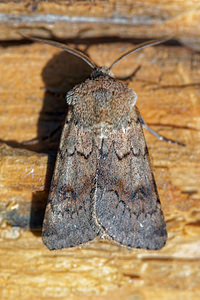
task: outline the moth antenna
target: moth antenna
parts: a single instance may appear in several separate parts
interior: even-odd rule
[[[121,60],[130,54],[131,54],[147,47],[152,46],[163,43],[164,42],[170,39],[171,38],[165,38],[167,39],[159,40],[153,40],[149,42],[145,42],[140,44],[131,50],[125,53],[112,63],[111,66],[107,69],[111,70],[113,67],[115,65]]]
[[[78,50],[72,48],[64,44],[54,41],[38,38],[30,36],[27,36],[21,33],[20,33],[22,36],[31,40],[36,41],[42,43],[44,43],[49,45],[54,46],[63,50],[80,58],[84,61],[93,69],[95,69],[97,67],[95,63],[84,54]]]

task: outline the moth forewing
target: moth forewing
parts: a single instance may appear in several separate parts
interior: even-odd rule
[[[130,247],[152,249],[159,249],[165,244],[167,237],[166,226],[161,208],[154,178],[150,165],[148,152],[140,122],[140,115],[135,105],[136,93],[120,82],[104,72],[96,70],[91,79],[88,79],[83,83],[74,87],[67,96],[67,102],[73,106],[73,116],[69,124],[64,127],[61,143],[62,147],[59,149],[57,162],[50,195],[50,201],[47,206],[44,222],[43,233],[43,240],[49,249],[54,249],[77,246],[93,239],[99,235],[104,238],[109,238],[120,244]]]

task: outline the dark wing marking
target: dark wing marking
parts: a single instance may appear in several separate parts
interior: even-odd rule
[[[152,249],[159,249],[163,247],[166,242],[167,236],[166,226],[160,203],[154,178],[150,165],[149,156],[139,119],[139,113],[135,107],[131,128],[124,133],[123,130],[118,130],[111,144],[109,140],[104,139],[104,144],[101,148],[98,163],[97,189],[95,198],[96,217],[98,224],[103,228],[104,233],[120,244],[130,247]]]
[[[57,249],[75,246],[93,240],[96,236],[95,227],[92,214],[93,209],[90,197],[90,192],[93,188],[94,190],[96,169],[96,151],[93,151],[93,143],[91,134],[89,135],[76,126],[75,126],[73,122],[69,124],[65,124],[61,140],[60,149],[58,153],[56,165],[44,219],[42,234],[44,244],[50,249]]]

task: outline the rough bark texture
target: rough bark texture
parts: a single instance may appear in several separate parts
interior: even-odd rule
[[[145,136],[150,152],[153,169],[164,214],[167,222],[168,240],[165,247],[160,251],[128,250],[105,241],[92,243],[82,248],[59,250],[51,252],[43,245],[41,238],[41,226],[59,141],[59,133],[52,134],[48,139],[35,144],[22,145],[22,142],[33,138],[49,136],[58,125],[62,124],[66,113],[66,101],[55,92],[64,93],[88,76],[90,72],[89,67],[77,58],[49,46],[40,44],[14,45],[12,43],[5,48],[0,48],[0,107],[1,121],[0,139],[1,143],[0,198],[1,227],[0,232],[0,291],[1,299],[66,299],[157,299],[200,299],[200,278],[199,274],[200,262],[200,152],[199,148],[200,138],[200,55],[183,47],[166,44],[144,50],[123,60],[113,70],[116,76],[125,77],[130,75],[138,66],[142,66],[133,79],[127,84],[139,95],[137,105],[145,121],[155,130],[167,137],[183,142],[186,146],[171,145],[160,141],[145,130]],[[134,46],[129,43],[91,43],[87,47],[88,54],[99,65],[110,65],[114,59]],[[87,44],[77,45],[81,49],[85,49]],[[190,1],[184,1],[183,6]]]

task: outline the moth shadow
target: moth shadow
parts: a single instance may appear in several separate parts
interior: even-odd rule
[[[47,153],[48,159],[44,190],[40,191],[34,192],[32,196],[30,221],[29,228],[36,235],[41,235],[41,230],[50,186],[53,173],[62,130],[68,109],[65,98],[67,92],[77,84],[83,82],[91,73],[91,69],[88,64],[75,56],[66,52],[61,52],[55,55],[46,65],[43,69],[42,73],[42,77],[45,84],[45,91],[42,108],[38,119],[37,140],[36,144],[25,145],[27,149],[41,153]]]

